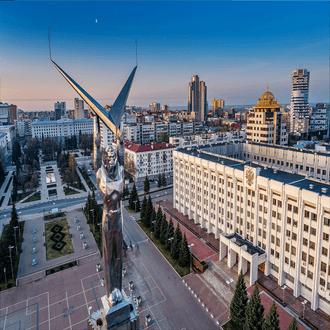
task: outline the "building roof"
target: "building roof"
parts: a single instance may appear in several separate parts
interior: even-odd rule
[[[94,121],[91,119],[74,119],[62,118],[64,119],[56,120],[40,120],[42,121],[37,120],[33,122],[32,121],[32,125],[48,125],[53,124],[55,125],[63,123],[71,123],[75,124],[82,123],[91,123]]]
[[[131,142],[127,141],[125,141],[125,148],[132,151],[136,153],[141,152],[153,151],[158,150],[169,149],[173,149],[176,147],[168,143],[162,142],[164,143],[158,143],[143,145],[135,144]]]
[[[257,246],[255,246],[249,241],[247,239],[243,239],[241,236],[236,233],[235,233],[233,234],[232,234],[225,236],[226,238],[231,239],[235,238],[235,244],[239,246],[243,246],[246,245],[247,249],[246,251],[250,254],[253,255],[257,252],[259,256],[265,253],[262,249]]]

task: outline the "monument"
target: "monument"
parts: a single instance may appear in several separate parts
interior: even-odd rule
[[[123,236],[122,230],[123,222],[121,211],[122,203],[123,181],[124,155],[123,132],[121,124],[121,118],[125,109],[126,103],[137,67],[135,66],[109,112],[105,109],[80,86],[50,58],[51,62],[55,67],[88,105],[92,111],[94,123],[94,148],[93,152],[94,160],[94,167],[96,174],[97,181],[103,200],[104,207],[102,221],[102,233],[103,243],[102,247],[104,275],[105,296],[101,297],[103,308],[90,314],[87,319],[87,325],[89,330],[122,329],[139,329],[139,315],[132,295],[127,296],[122,288],[122,270]],[[99,126],[101,120],[116,136],[116,147],[106,152],[100,148],[100,143]]]

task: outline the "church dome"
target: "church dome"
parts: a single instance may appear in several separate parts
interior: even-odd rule
[[[267,91],[263,93],[261,97],[259,98],[258,103],[256,106],[254,106],[255,109],[262,108],[272,108],[277,109],[281,107],[277,102],[273,94],[273,93],[270,92],[268,86],[267,87]]]

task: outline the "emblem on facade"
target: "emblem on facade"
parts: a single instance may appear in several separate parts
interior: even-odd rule
[[[254,173],[252,169],[250,168],[246,170],[246,181],[249,186],[251,186],[253,182],[254,178]]]

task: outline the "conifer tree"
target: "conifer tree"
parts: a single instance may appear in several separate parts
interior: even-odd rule
[[[190,253],[188,245],[185,234],[184,232],[183,238],[181,242],[181,245],[179,259],[179,265],[182,267],[188,266],[189,265],[190,257]]]
[[[158,179],[158,187],[159,189],[162,185],[162,178],[160,173],[159,172]]]
[[[137,197],[135,205],[135,210],[136,212],[140,212],[141,208],[140,201],[138,197]]]
[[[168,227],[166,237],[166,248],[167,250],[171,250],[171,245],[173,248],[173,240],[171,240],[169,239],[174,238],[174,227],[173,223],[172,218],[171,216],[168,225]]]
[[[145,225],[145,218],[146,214],[147,202],[146,196],[144,196],[141,208],[140,217],[141,222]]]
[[[163,216],[161,207],[159,205],[156,215],[155,232],[155,238],[159,239],[160,238],[161,226]]]
[[[298,328],[297,321],[295,317],[293,317],[289,325],[289,330],[298,330]]]
[[[261,303],[261,298],[260,300],[258,285],[256,284],[249,302],[246,309],[246,316],[245,323],[243,329],[246,330],[263,330],[264,319],[263,316],[264,312],[264,308]]]
[[[146,175],[144,183],[144,190],[146,194],[149,193],[150,187],[149,179],[148,179],[147,175]]]
[[[155,230],[156,213],[156,212],[154,207],[152,207],[152,212],[150,222],[151,227],[151,231],[154,232]]]
[[[145,224],[147,228],[148,226],[148,229],[151,225],[151,218],[152,214],[153,206],[150,194],[149,197],[147,201],[147,204],[145,216]]]
[[[162,245],[164,245],[166,241],[166,240],[168,225],[166,218],[166,214],[164,212],[162,219],[160,233],[160,241]]]
[[[162,176],[162,186],[166,187],[167,184],[166,179],[165,173],[163,173]]]
[[[263,328],[263,330],[280,330],[279,319],[279,314],[276,307],[275,301],[274,300],[266,316],[265,322]]]
[[[135,202],[138,197],[138,193],[137,192],[136,185],[134,184],[130,195],[129,202],[129,207],[133,210],[135,209],[134,200]]]
[[[246,309],[248,301],[246,286],[244,281],[244,277],[242,271],[241,271],[236,284],[234,296],[233,296],[230,307],[230,312],[232,321],[235,325],[237,328],[242,329],[245,322],[246,313]]]
[[[12,227],[17,226],[18,226],[18,216],[16,208],[15,203],[12,205],[11,218],[10,224]]]
[[[179,224],[178,222],[177,225],[174,235],[174,239],[172,243],[172,253],[171,253],[174,259],[178,259],[180,254],[181,243],[182,239],[182,235]]]

